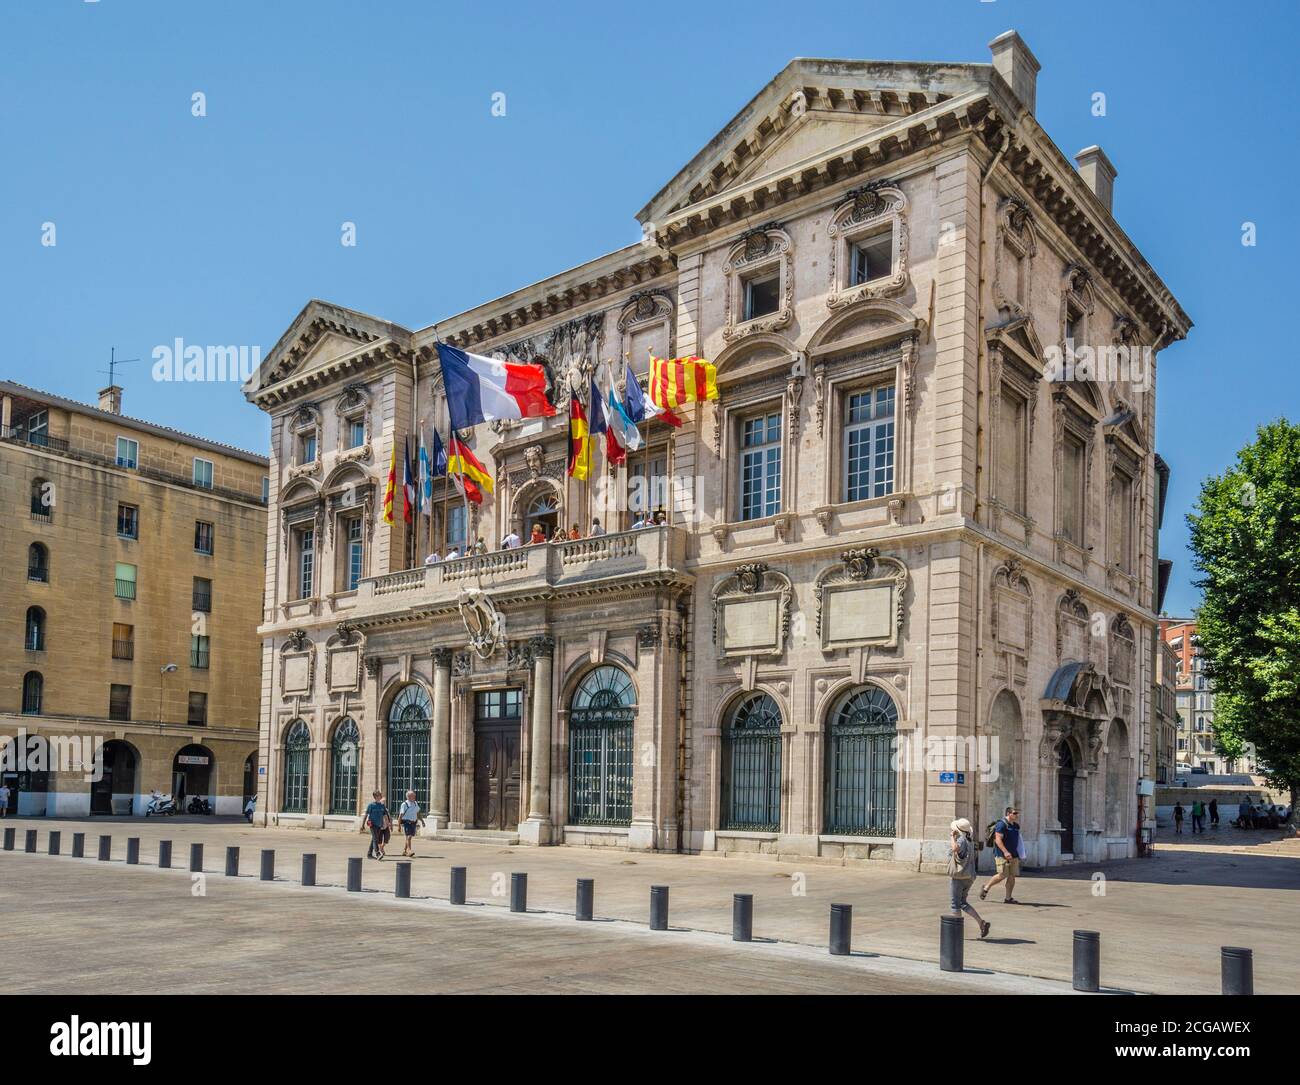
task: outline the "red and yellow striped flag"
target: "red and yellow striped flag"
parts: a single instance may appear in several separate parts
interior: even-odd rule
[[[689,402],[718,399],[715,365],[704,359],[695,357],[672,359],[661,359],[650,356],[649,393],[652,403],[661,408],[672,409]]]
[[[383,515],[383,522],[390,525],[394,524],[394,503],[396,484],[395,437],[394,439],[390,461],[390,467],[384,496]]]

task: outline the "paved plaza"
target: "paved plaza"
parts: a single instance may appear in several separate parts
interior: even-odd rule
[[[1103,987],[1134,992],[1217,993],[1220,945],[1253,947],[1258,993],[1300,992],[1299,841],[1232,830],[1160,843],[1157,857],[1027,875],[1016,887],[1021,906],[976,902],[994,929],[984,943],[968,932],[965,975],[944,974],[937,967],[939,917],[946,907],[947,879],[897,870],[893,864],[841,866],[563,848],[531,849],[420,839],[412,869],[412,901],[392,898],[397,862],[363,862],[363,894],[345,893],[346,859],[365,854],[365,837],[351,834],[255,829],[238,822],[12,819],[18,850],[0,855],[0,923],[26,950],[6,968],[7,989],[16,992],[292,992],[409,990],[422,992],[1049,993],[1069,990],[1072,929],[1101,932]],[[832,958],[826,950],[830,903],[853,904],[853,958]],[[731,943],[731,897],[739,891],[754,896],[754,945]],[[650,885],[671,886],[670,931],[646,929]],[[594,878],[596,923],[579,925],[572,918],[576,877]],[[529,915],[508,912],[509,874],[527,872]],[[203,896],[195,896],[187,865],[191,842],[205,844]],[[449,867],[466,866],[468,906],[448,904]],[[302,853],[318,855],[317,889],[298,886]],[[257,881],[260,849],[276,849],[276,882]],[[241,848],[241,878],[223,875],[227,845]],[[155,868],[159,839],[173,840],[173,870]],[[124,864],[128,835],[141,838],[139,868]],[[85,832],[87,859],[69,858],[72,832]],[[112,861],[95,861],[97,837],[113,835]],[[62,832],[63,857],[44,855],[51,829]],[[38,830],[38,855],[21,853],[27,828]]]

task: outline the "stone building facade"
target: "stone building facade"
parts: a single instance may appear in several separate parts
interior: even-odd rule
[[[1138,777],[1154,775],[1155,356],[1191,323],[1110,214],[1114,169],[1098,147],[1066,160],[1033,118],[1037,61],[1015,33],[997,38],[987,65],[793,60],[639,212],[644,241],[416,332],[334,305],[311,301],[290,326],[245,391],[272,418],[271,497],[263,642],[263,816],[273,824],[352,828],[371,789],[420,792],[430,831],[485,839],[810,858],[940,864],[951,818],[988,823],[1010,803],[1021,808],[1030,862],[1045,864],[1134,853]],[[446,426],[436,346],[439,339],[475,352],[544,364],[561,404],[605,358],[645,375],[648,354],[713,360],[720,398],[682,408],[683,428],[647,427],[648,446],[589,486],[566,479],[566,417],[482,426],[466,438],[497,479],[495,498],[471,513],[468,538],[484,537],[492,552],[424,567],[420,555],[462,529],[457,504],[436,493],[432,525],[384,524],[380,511],[390,455],[418,425]],[[1125,349],[1149,363],[1139,379],[1061,365],[1064,344]],[[498,551],[498,540],[535,522],[588,525],[594,515],[610,530],[600,537]],[[631,529],[640,508],[664,508],[667,524]]]
[[[0,538],[0,557],[11,574],[0,615],[0,765],[16,813],[57,816],[142,813],[151,790],[206,798],[219,814],[238,814],[255,787],[260,655],[256,632],[260,617],[266,526],[266,458],[121,414],[121,388],[104,389],[97,408],[10,382],[0,382],[0,487],[13,516]],[[85,754],[102,743],[103,773],[56,752],[56,745]]]

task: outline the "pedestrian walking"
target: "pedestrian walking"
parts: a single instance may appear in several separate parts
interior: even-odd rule
[[[981,939],[986,937],[991,927],[968,901],[968,895],[976,878],[977,851],[973,835],[973,827],[967,818],[958,818],[951,823],[951,848],[948,863],[948,873],[950,881],[950,902],[952,914],[959,915],[964,912],[972,916],[978,922]]]
[[[371,839],[367,857],[381,860],[385,858],[386,831],[391,828],[391,818],[388,810],[383,801],[383,791],[375,790],[372,796],[372,802],[367,806],[365,814],[365,826],[370,829]]]
[[[1191,811],[1193,834],[1199,833],[1204,831],[1204,804],[1198,799],[1193,801]]]
[[[404,845],[403,856],[414,858],[413,845],[413,839],[417,829],[420,812],[420,808],[416,794],[413,790],[408,790],[399,810],[398,819],[404,834]]]
[[[1173,811],[1176,830],[1176,834],[1181,834],[1185,815],[1181,802],[1177,802]]]
[[[1210,824],[1211,828],[1218,828],[1220,821],[1217,799],[1212,799],[1209,804],[1209,808]]]
[[[1017,808],[1007,807],[1002,818],[997,821],[990,832],[990,842],[995,851],[996,874],[979,893],[980,901],[986,900],[988,892],[997,885],[1005,882],[1005,895],[1003,903],[1019,904],[1013,895],[1014,886],[1019,873],[1022,850]]]
[[[7,784],[0,784],[0,818],[6,818],[7,816],[11,791]]]

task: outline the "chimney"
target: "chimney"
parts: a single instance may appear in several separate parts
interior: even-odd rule
[[[1089,189],[1093,192],[1108,211],[1112,211],[1114,179],[1117,175],[1116,169],[1099,145],[1093,145],[1077,153],[1075,159],[1080,175]]]
[[[1032,115],[1035,110],[1036,78],[1041,66],[1016,30],[1008,30],[989,43],[994,70],[1000,75],[1020,102]]]
[[[103,411],[115,414],[121,414],[122,396],[123,388],[116,385],[111,385],[99,391],[98,408]]]

